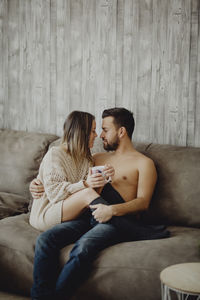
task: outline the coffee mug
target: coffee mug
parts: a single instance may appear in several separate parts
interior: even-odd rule
[[[103,170],[104,170],[105,167],[103,166],[94,166],[96,167],[92,167],[92,174],[101,173],[102,175],[105,179],[106,183],[113,181],[112,180],[110,175],[108,179],[106,179],[106,175]]]

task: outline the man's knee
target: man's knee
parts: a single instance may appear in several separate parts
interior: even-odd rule
[[[35,251],[40,251],[41,249],[45,249],[43,248],[47,245],[48,241],[48,236],[46,232],[41,233],[39,236],[38,236],[36,240]]]
[[[49,248],[53,248],[55,244],[54,241],[54,232],[52,230],[48,230],[44,232],[43,232],[37,237],[36,242],[35,251],[38,251],[43,250]]]
[[[95,255],[96,253],[95,249],[95,245],[94,241],[91,240],[86,238],[81,238],[83,239],[78,240],[75,245],[70,254],[70,257],[75,257],[79,259],[81,261],[88,261],[92,259]]]

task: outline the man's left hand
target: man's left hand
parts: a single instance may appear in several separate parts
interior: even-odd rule
[[[94,216],[95,220],[99,222],[99,223],[103,223],[108,221],[112,218],[113,214],[112,207],[111,205],[97,204],[95,205],[90,205],[91,210],[92,209],[95,209],[92,214]]]

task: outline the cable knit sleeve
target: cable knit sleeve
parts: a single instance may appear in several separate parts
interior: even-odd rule
[[[65,163],[64,160],[65,158],[61,150],[55,148],[50,149],[46,155],[43,161],[43,182],[46,195],[50,202],[55,203],[65,199],[70,195],[84,188],[86,188],[85,187],[82,180],[78,182],[74,183],[69,182],[67,176],[64,166],[64,163],[66,164],[66,160]]]

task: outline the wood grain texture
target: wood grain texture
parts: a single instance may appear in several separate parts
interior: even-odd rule
[[[8,48],[7,29],[7,1],[5,0],[0,2],[0,127],[3,127],[7,125],[5,116],[6,114],[6,105],[8,97],[8,78],[7,74],[8,64]]]
[[[200,31],[199,27],[200,21],[200,2],[197,0],[193,0],[192,2],[192,6],[193,28],[194,29],[192,42],[195,44],[194,49],[194,56],[193,58],[196,64],[195,68],[192,70],[193,82],[194,87],[193,90],[194,94],[190,96],[192,97],[190,98],[194,99],[195,106],[194,113],[194,141],[191,142],[196,146],[200,146]]]
[[[0,127],[31,131],[48,132],[61,135],[63,123],[67,115],[73,110],[83,110],[88,111],[96,115],[98,132],[101,126],[101,112],[106,108],[117,106],[125,107],[133,111],[136,122],[134,137],[135,141],[145,141],[164,144],[170,144],[190,146],[200,146],[200,5],[199,0],[57,0],[0,0]]]

